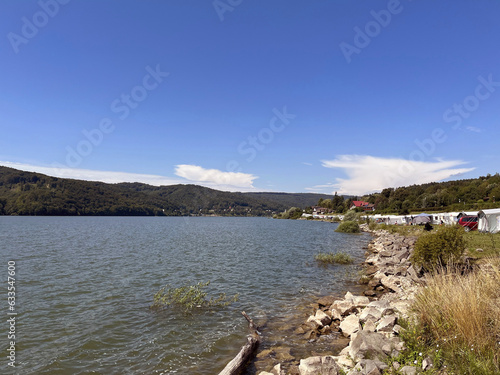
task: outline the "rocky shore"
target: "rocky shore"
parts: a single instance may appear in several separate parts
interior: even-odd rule
[[[324,297],[319,300],[313,313],[295,332],[313,342],[326,335],[332,336],[332,351],[344,340],[344,348],[336,355],[320,355],[302,359],[277,363],[267,371],[261,371],[258,375],[336,375],[344,373],[348,375],[379,375],[388,368],[388,358],[397,356],[406,346],[399,336],[403,328],[397,323],[401,319],[407,317],[410,303],[423,280],[410,263],[410,257],[417,239],[380,230],[372,232],[374,238],[367,247],[368,252],[364,267],[366,289],[362,295],[354,295],[347,291],[343,299],[336,300],[332,297]],[[410,375],[423,371],[433,365],[428,358],[421,368],[410,366],[401,367],[399,363],[394,362],[389,365],[403,374]],[[368,226],[363,225],[362,230],[369,231]]]

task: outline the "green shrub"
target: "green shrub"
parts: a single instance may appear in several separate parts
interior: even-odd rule
[[[216,298],[212,297],[207,299],[207,293],[202,289],[207,287],[210,283],[210,281],[206,282],[200,282],[195,285],[187,285],[176,288],[171,287],[167,285],[158,291],[154,296],[151,308],[156,309],[165,308],[169,306],[180,308],[185,312],[189,312],[195,308],[201,308],[206,307],[210,308],[215,307],[224,307],[238,300],[238,293],[229,299],[223,292]]]
[[[291,207],[291,208],[276,216],[276,218],[285,219],[297,219],[301,217],[303,213],[303,210],[297,207]]]
[[[337,232],[350,233],[358,233],[360,232],[360,228],[358,223],[354,221],[343,221],[343,222],[339,224],[339,225],[335,231]]]
[[[370,220],[369,225],[368,224],[369,229],[373,231],[374,230],[378,229],[378,225],[374,220]]]
[[[353,263],[353,259],[349,255],[339,252],[341,253],[319,253],[315,256],[315,260],[320,263],[325,264],[349,264]]]
[[[424,267],[424,269],[429,270],[457,262],[464,253],[466,244],[464,238],[463,228],[456,226],[451,227],[444,227],[433,233],[425,234],[419,237],[415,245],[414,252],[411,259],[414,264]]]
[[[359,214],[354,210],[349,210],[344,216],[343,221],[357,221],[359,217]]]

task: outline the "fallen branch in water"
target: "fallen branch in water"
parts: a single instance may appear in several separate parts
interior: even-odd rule
[[[251,318],[243,311],[242,314],[249,323],[249,328],[251,331],[251,335],[247,337],[247,342],[241,349],[234,359],[229,362],[226,366],[218,375],[235,375],[239,374],[246,364],[252,357],[260,342],[260,338],[259,333],[256,326]]]

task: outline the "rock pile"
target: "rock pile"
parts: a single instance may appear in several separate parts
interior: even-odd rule
[[[365,263],[365,273],[369,278],[367,289],[362,296],[355,296],[348,291],[342,300],[325,297],[319,301],[318,308],[296,332],[305,335],[307,339],[313,340],[322,335],[337,332],[349,340],[349,344],[336,356],[315,356],[300,360],[299,366],[287,372],[278,364],[271,373],[262,372],[258,375],[283,375],[288,374],[311,375],[338,375],[342,370],[348,375],[380,375],[389,366],[385,363],[389,357],[396,357],[406,346],[399,336],[402,328],[398,323],[398,319],[406,317],[410,301],[414,295],[421,281],[419,272],[415,271],[409,260],[416,242],[415,238],[405,237],[385,231],[372,232],[376,237],[368,246],[369,253]],[[413,374],[417,372],[416,367],[406,366],[399,371],[404,374]],[[394,362],[393,367],[399,367]]]

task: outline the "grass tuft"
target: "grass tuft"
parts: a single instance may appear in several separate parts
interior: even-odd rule
[[[238,300],[239,296],[238,293],[232,297],[227,297],[225,293],[221,293],[218,297],[207,298],[207,293],[203,289],[207,287],[210,283],[210,281],[206,282],[200,282],[194,285],[186,285],[176,288],[167,285],[161,289],[154,295],[151,307],[153,309],[162,309],[169,306],[183,310],[186,314],[196,308],[206,308],[225,307]]]
[[[340,252],[341,253],[319,253],[315,255],[315,259],[318,263],[326,265],[331,264],[352,264],[354,259],[350,256],[344,253]]]

